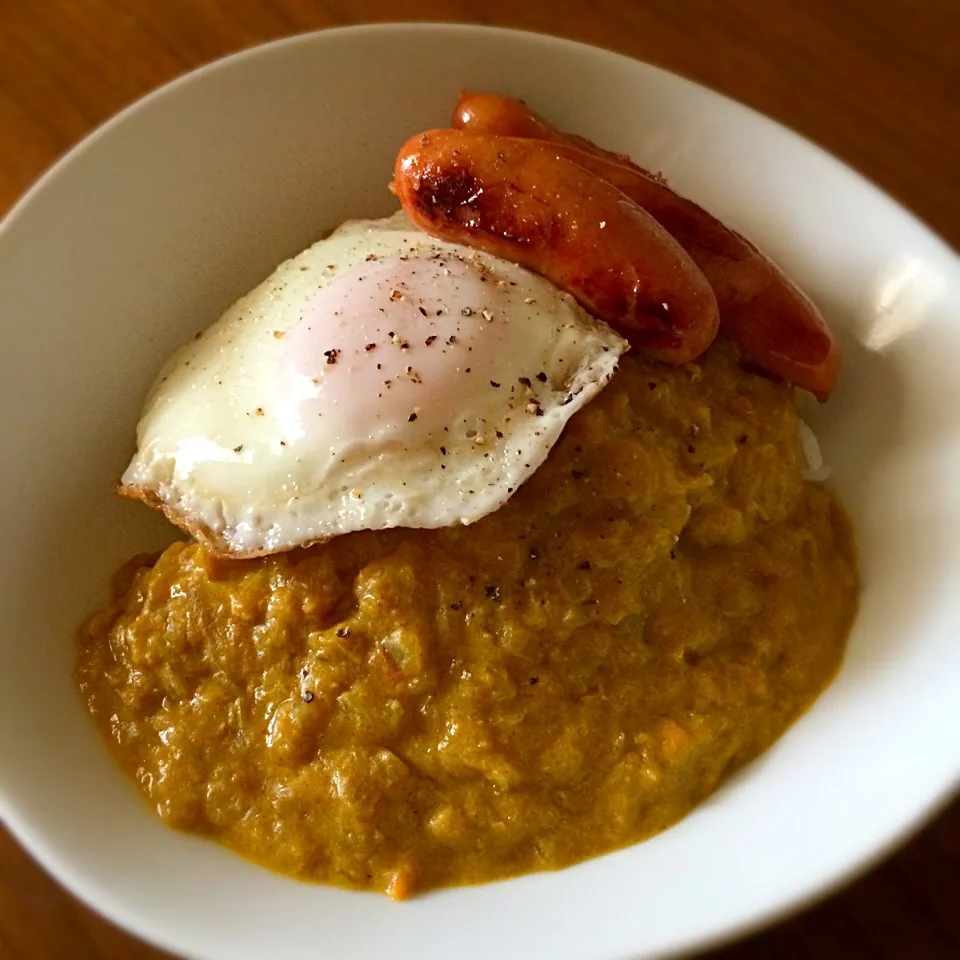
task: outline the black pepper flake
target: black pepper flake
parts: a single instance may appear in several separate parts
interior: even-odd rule
[[[450,609],[454,611],[460,610],[464,605],[462,600],[458,600],[450,604]]]
[[[264,414],[264,410],[262,407],[258,407],[255,412],[257,416],[263,416]]]
[[[408,422],[413,422],[417,420],[417,414],[415,413],[411,413],[408,417]]]
[[[548,378],[547,374],[542,371],[536,375],[536,379],[542,383],[547,382]]]
[[[432,345],[437,339],[437,335],[431,335],[425,339],[425,345],[428,346]]]
[[[418,308],[418,309],[422,316],[426,317],[427,315],[427,311],[421,304]]]
[[[490,380],[490,385],[495,388],[499,388],[500,387],[500,383],[496,382],[497,381]]]
[[[233,448],[234,452],[238,454],[243,450],[243,445],[241,444]]]
[[[304,703],[311,703],[314,699],[314,693],[308,690],[303,692],[302,699]]]
[[[494,585],[485,585],[485,594],[488,599],[496,600],[500,600],[500,590],[498,586]]]
[[[456,343],[456,338],[453,334],[447,338],[446,342],[448,345],[452,345]]]
[[[340,351],[336,349],[332,349],[324,351],[324,356],[326,357],[326,361],[327,365],[332,365],[336,363]]]
[[[440,449],[441,454],[445,456],[447,455],[447,451],[445,447],[446,446],[441,446]]]
[[[658,385],[657,382],[653,381],[649,381],[648,383],[648,387],[651,391],[656,389]]]
[[[339,627],[336,632],[337,637],[343,638],[349,635],[349,627]]]
[[[532,686],[536,685],[539,681],[539,677],[534,676],[529,678],[529,684]]]
[[[465,373],[470,373],[472,368],[468,367],[466,368],[465,369]]]
[[[695,453],[695,448],[692,444],[688,444],[686,448],[687,452],[691,454]]]
[[[739,445],[743,445],[747,443],[748,439],[747,434],[742,434],[744,435],[739,436],[737,441]]]
[[[286,441],[282,440],[280,442],[281,447],[282,446],[287,446]]]
[[[532,382],[530,378],[526,377],[521,377],[517,380],[520,384],[528,388],[532,386]]]
[[[495,435],[497,439],[503,439],[504,435],[500,430],[495,430]]]
[[[472,308],[468,307],[461,308],[461,315],[467,317],[472,316],[474,312]]]
[[[578,569],[585,571],[590,571],[592,568],[591,564],[589,560],[585,560],[578,564]]]
[[[570,475],[574,480],[578,480],[582,479],[587,476],[587,472],[580,470],[572,470]]]
[[[369,352],[375,349],[376,349],[377,344],[375,343],[369,343],[364,348],[366,352]]]

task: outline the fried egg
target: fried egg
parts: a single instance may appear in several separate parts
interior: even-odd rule
[[[587,315],[571,297],[525,269],[479,251],[429,238],[399,213],[381,221],[351,221],[288,262],[168,361],[150,392],[138,426],[136,452],[121,481],[121,493],[150,503],[221,556],[245,557],[274,553],[351,532],[403,526],[428,528],[471,523],[500,507],[542,463],[570,417],[608,383],[627,344],[613,329]]]

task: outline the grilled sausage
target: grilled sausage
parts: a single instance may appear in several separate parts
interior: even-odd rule
[[[719,306],[721,332],[740,346],[744,354],[759,366],[825,400],[835,384],[841,361],[839,345],[818,309],[761,251],[699,206],[675,193],[663,181],[623,156],[603,150],[586,139],[559,131],[519,100],[498,96],[463,92],[454,111],[454,126],[471,132],[535,138],[552,143],[557,153],[615,186],[650,214],[681,244],[708,279],[715,292]]]
[[[713,342],[719,325],[716,297],[700,270],[672,237],[635,203],[610,184],[558,154],[552,145],[539,140],[489,136],[453,130],[433,130],[411,138],[398,155],[392,187],[409,218],[427,232],[445,240],[471,245],[534,270],[574,296],[586,310],[620,328],[636,346],[658,359],[677,364],[695,359]]]

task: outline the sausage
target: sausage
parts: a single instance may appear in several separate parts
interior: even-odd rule
[[[455,127],[495,135],[528,136],[551,142],[559,154],[617,187],[658,221],[685,249],[713,286],[719,306],[721,332],[739,346],[746,357],[761,367],[813,393],[820,401],[827,399],[839,374],[841,355],[838,342],[818,310],[778,267],[752,244],[691,201],[676,194],[662,180],[620,155],[606,151],[585,139],[558,130],[517,99],[462,92],[453,113]]]
[[[478,94],[463,90],[459,96],[453,112],[453,128],[474,132],[544,140],[556,143],[565,143],[604,159],[616,161],[632,167],[647,176],[656,177],[635,164],[625,155],[612,152],[599,147],[586,138],[559,130],[528,107],[524,101],[508,97],[489,94]]]
[[[715,295],[705,277],[678,243],[644,211],[612,185],[558,154],[554,146],[540,140],[489,136],[453,130],[434,130],[411,137],[398,154],[392,188],[410,219],[427,232],[442,239],[474,246],[535,271],[574,296],[589,312],[620,328],[634,344],[655,358],[679,365],[697,358],[715,339],[719,320]]]
[[[737,344],[748,359],[792,384],[808,390],[823,402],[829,397],[839,373],[841,356],[838,342],[815,305],[755,246],[692,202],[673,193],[668,187],[637,169],[584,152],[570,145],[558,144],[553,149],[611,183],[636,202],[678,240],[709,281],[718,299],[721,333]]]

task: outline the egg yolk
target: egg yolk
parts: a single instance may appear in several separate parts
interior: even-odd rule
[[[429,258],[386,257],[351,268],[313,296],[297,323],[286,333],[281,351],[278,416],[288,436],[321,440],[330,444],[410,442],[440,432],[462,412],[468,396],[492,397],[491,390],[508,395],[516,384],[504,382],[506,374],[519,370],[523,356],[523,324],[511,323],[507,312],[509,281],[495,279],[481,265],[456,255],[437,254]]]

